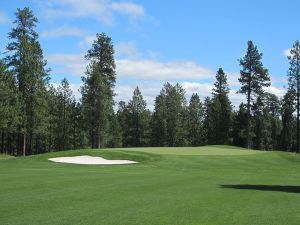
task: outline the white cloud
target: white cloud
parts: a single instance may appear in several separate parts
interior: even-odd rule
[[[0,11],[0,24],[5,24],[10,22],[10,21],[6,14]]]
[[[270,93],[275,94],[278,98],[282,98],[286,92],[286,89],[285,88],[281,88],[273,86],[268,86],[270,87],[266,87],[265,90],[266,91]]]
[[[214,87],[213,83],[209,83],[189,82],[183,82],[182,85],[186,92],[186,96],[188,101],[189,101],[189,99],[193,93],[197,93],[202,101],[204,101],[204,98],[207,97],[211,97],[212,91],[212,90]],[[236,90],[230,90],[229,95],[229,97],[233,106],[236,107],[242,102],[245,101],[245,96],[240,94],[238,94],[237,95]]]
[[[142,79],[168,80],[180,80],[196,79],[198,80],[212,78],[213,73],[212,71],[201,66],[191,61],[182,61],[177,62],[173,61],[164,63],[156,60],[143,60],[145,59],[137,60],[125,59],[117,60],[117,74],[121,77],[132,77]]]
[[[91,47],[93,43],[96,38],[96,36],[94,35],[87,35],[89,36],[85,36],[83,40],[78,43],[78,46],[83,49],[87,49],[91,48]]]
[[[54,65],[59,68],[58,70],[54,70],[54,73],[63,73],[78,76],[83,76],[87,65],[87,61],[84,59],[84,55],[82,54],[67,54],[59,53],[57,54],[51,54],[46,57],[48,62],[53,65]]]
[[[225,71],[225,73],[227,76],[228,85],[231,87],[234,86],[239,86],[240,84],[238,80],[239,76],[240,78],[240,73],[228,72]]]
[[[288,49],[287,49],[283,51],[283,55],[289,57],[287,56],[291,56],[291,52],[290,54],[291,48],[290,48]]]
[[[163,84],[163,82],[143,82],[132,84],[121,84],[117,82],[117,84],[115,89],[116,95],[115,97],[116,107],[119,101],[123,101],[128,102],[132,97],[134,89],[138,86],[143,96],[143,97],[147,104],[147,108],[151,110],[155,109],[154,108],[154,104],[155,98],[159,93],[162,88]]]
[[[118,78],[134,78],[141,79],[162,80],[166,81],[181,80],[200,80],[212,78],[214,76],[214,72],[199,65],[194,62],[190,61],[175,62],[173,61],[164,63],[159,61],[153,60],[121,59],[116,61],[117,70],[116,68]],[[52,54],[47,56],[48,62],[57,66],[62,66],[65,73],[69,73],[73,75],[83,76],[87,65],[87,63],[84,59],[84,54]]]
[[[80,36],[84,34],[84,33],[81,29],[74,27],[63,26],[49,31],[45,31],[41,33],[41,36],[45,38],[57,37],[70,36]]]
[[[118,58],[131,58],[129,59],[137,58],[141,55],[140,54],[135,45],[133,42],[123,42],[115,45],[115,50],[117,59]]]
[[[97,20],[105,25],[112,25],[114,21],[114,14],[125,14],[131,18],[141,17],[145,15],[145,11],[142,5],[137,4],[130,2],[114,2],[107,0],[50,0],[51,3],[45,4],[46,9],[45,14],[49,19],[62,18],[92,18]]]
[[[118,102],[122,100],[126,102],[131,99],[133,91],[136,86],[139,86],[142,93],[147,103],[149,109],[153,110],[155,97],[158,95],[165,82],[169,81],[173,84],[178,81],[182,85],[186,92],[187,102],[193,93],[198,93],[202,101],[206,97],[211,95],[213,87],[213,81],[201,83],[201,79],[211,78],[215,75],[209,70],[205,69],[194,63],[184,62],[186,63],[180,63],[172,62],[164,63],[156,61],[131,60],[127,59],[128,65],[131,68],[117,70],[117,80],[115,101]],[[54,72],[59,73],[57,72],[79,76],[83,76],[88,62],[84,60],[83,54],[54,54],[48,56],[48,62],[60,68]],[[237,89],[233,88],[229,93],[229,97],[236,110],[240,103],[245,101],[245,95],[235,93]],[[276,95],[280,98],[285,94],[286,90],[275,86],[266,87],[265,90]],[[79,84],[71,84],[71,87],[77,99],[80,99]],[[116,60],[117,68],[120,67],[120,61],[121,61],[121,66],[125,67],[124,60]],[[131,78],[135,79],[134,82],[128,82],[126,81]],[[183,81],[181,80],[196,80],[198,81]],[[58,66],[63,66],[65,66],[61,68]]]
[[[145,15],[145,11],[143,6],[139,5],[129,2],[114,2],[110,4],[110,8],[115,11],[120,13],[129,15],[130,16],[143,16]]]

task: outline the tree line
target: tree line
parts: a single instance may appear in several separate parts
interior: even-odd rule
[[[71,149],[86,148],[160,146],[199,146],[209,144],[227,144],[263,150],[299,151],[300,43],[296,41],[288,57],[290,64],[288,71],[288,88],[286,94],[280,99],[275,95],[265,91],[265,87],[270,86],[270,79],[268,71],[262,64],[262,55],[252,41],[248,41],[246,53],[239,61],[241,68],[239,81],[241,86],[237,92],[246,95],[246,102],[240,104],[237,110],[233,109],[229,96],[229,88],[226,75],[222,68],[217,71],[211,96],[201,101],[198,94],[194,93],[188,101],[185,96],[185,91],[180,84],[165,83],[160,92],[156,97],[153,111],[149,110],[139,87],[135,88],[132,99],[127,102],[120,101],[116,110],[114,110],[114,89],[116,81],[116,69],[112,39],[103,33],[97,34],[95,40],[85,56],[88,63],[85,73],[82,78],[81,99],[76,101],[66,77],[56,89],[50,82],[50,70],[43,55],[43,51],[38,40],[38,34],[35,30],[38,21],[31,10],[27,7],[17,10],[13,28],[8,35],[10,41],[7,45],[5,55],[0,61],[0,152],[15,155],[26,155]]]

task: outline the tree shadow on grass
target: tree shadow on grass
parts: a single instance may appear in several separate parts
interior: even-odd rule
[[[300,186],[281,185],[260,185],[242,184],[236,184],[234,185],[231,184],[227,185],[220,185],[221,188],[241,189],[244,190],[251,190],[270,191],[283,192],[290,193],[300,193]]]

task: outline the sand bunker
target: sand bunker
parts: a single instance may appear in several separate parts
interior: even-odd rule
[[[82,156],[66,157],[49,158],[50,161],[63,163],[82,164],[101,165],[108,165],[127,164],[131,164],[136,163],[138,162],[127,160],[108,160],[101,157],[96,157],[85,155]]]

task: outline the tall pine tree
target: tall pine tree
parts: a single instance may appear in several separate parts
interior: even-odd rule
[[[290,51],[290,56],[289,54],[288,58],[290,65],[290,67],[288,73],[289,89],[294,90],[296,95],[296,110],[297,114],[296,116],[297,122],[297,139],[296,144],[297,142],[296,149],[296,150],[299,154],[300,148],[300,123],[299,119],[300,107],[300,44],[298,40],[297,40]]]
[[[284,96],[281,102],[281,110],[282,126],[282,130],[280,136],[280,147],[281,149],[286,151],[290,151],[294,150],[294,138],[293,138],[295,131],[295,125],[294,127],[295,122],[295,118],[293,114],[295,111],[295,104],[296,94],[295,90],[289,88],[287,92]]]
[[[229,92],[228,84],[227,81],[227,77],[222,68],[221,68],[217,71],[216,78],[216,82],[214,83],[213,96],[213,100],[212,98],[214,110],[213,108],[213,110],[216,115],[215,114],[215,118],[212,122],[216,125],[213,126],[215,130],[214,132],[215,134],[215,140],[212,142],[215,144],[228,144],[229,140],[229,136],[231,127],[232,117],[232,108],[231,103],[228,96]]]
[[[127,137],[129,140],[128,146],[135,146],[133,147],[145,146],[149,144],[149,135],[150,111],[146,109],[146,101],[144,100],[142,95],[138,87],[136,87],[133,93],[133,97],[132,98],[129,102],[127,106],[127,123],[129,127],[126,133],[127,133]]]
[[[82,78],[84,84],[81,90],[82,96],[83,113],[86,124],[86,128],[90,135],[90,140],[92,148],[99,148],[105,146],[106,138],[109,127],[109,115],[111,115],[113,108],[113,99],[114,93],[113,89],[115,85],[116,78],[113,43],[110,37],[103,33],[96,35],[96,39],[85,57],[86,59],[90,61],[86,73],[86,77]]]
[[[247,148],[249,148],[253,145],[251,143],[250,132],[251,106],[254,99],[255,95],[258,95],[263,92],[263,87],[266,87],[270,85],[270,80],[267,69],[265,69],[261,61],[263,54],[259,52],[257,48],[252,41],[248,41],[248,45],[246,54],[240,61],[240,65],[242,68],[240,72],[240,76],[239,81],[242,86],[238,92],[246,95],[247,103],[246,102],[247,110],[247,127],[246,131],[247,143]]]
[[[7,145],[7,140],[5,144],[5,136],[8,137],[10,133],[14,133],[17,132],[17,129],[20,124],[21,115],[20,112],[20,99],[15,77],[7,70],[7,66],[2,59],[0,61],[0,129],[1,137],[0,141],[1,143],[0,148],[0,152],[14,154],[13,148],[8,149],[8,147],[4,147]]]
[[[28,147],[30,152],[32,151],[33,143],[33,136],[35,136],[35,148],[37,152],[39,147],[38,143],[41,136],[45,131],[47,120],[46,121],[47,115],[46,87],[49,79],[47,69],[45,69],[46,63],[44,59],[42,50],[38,40],[38,35],[34,29],[38,21],[29,8],[25,7],[24,9],[18,9],[16,13],[16,19],[14,22],[15,26],[9,34],[9,38],[13,41],[7,45],[8,54],[7,59],[8,64],[13,73],[16,77],[21,99],[22,120],[19,132],[22,133],[22,137],[20,141],[22,149],[23,155],[26,155],[26,147]],[[28,144],[26,141],[28,137],[29,139]]]
[[[188,109],[188,135],[189,145],[194,146],[198,146],[203,145],[205,144],[205,140],[204,119],[204,108],[202,104],[198,95],[199,94],[192,94],[189,104]]]

